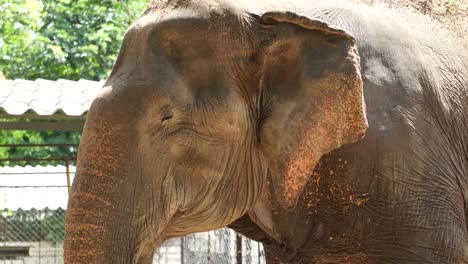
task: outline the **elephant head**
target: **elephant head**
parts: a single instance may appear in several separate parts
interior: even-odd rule
[[[152,253],[161,242],[168,238],[225,226],[255,207],[266,184],[267,175],[271,175],[274,189],[286,209],[293,206],[321,154],[362,137],[367,125],[365,115],[358,57],[354,39],[345,32],[325,24],[289,13],[272,12],[260,16],[243,14],[227,5],[212,6],[203,2],[170,1],[150,9],[126,34],[119,54],[110,76],[89,110],[79,151],[77,170],[68,206],[65,246],[65,263],[151,263]]]

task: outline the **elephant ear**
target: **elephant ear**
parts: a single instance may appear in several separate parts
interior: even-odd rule
[[[262,122],[258,130],[260,144],[269,166],[270,181],[269,185],[284,210],[293,207],[296,203],[315,166],[322,155],[348,143],[354,142],[364,135],[367,125],[359,60],[355,39],[343,30],[331,26],[325,23],[288,12],[269,12],[260,17],[263,45],[260,49],[262,54],[262,76],[259,109]]]

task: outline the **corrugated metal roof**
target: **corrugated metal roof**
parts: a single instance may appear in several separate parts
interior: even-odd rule
[[[21,115],[25,113],[33,113],[39,115],[45,115],[64,114],[70,116],[82,116],[89,108],[91,103],[98,91],[103,85],[104,81],[99,82],[87,80],[72,81],[61,79],[54,81],[39,79],[33,81],[17,79],[15,80],[0,80],[0,113],[5,113],[9,115]]]
[[[60,207],[65,209],[67,207],[68,195],[66,175],[66,167],[62,165],[54,166],[28,166],[0,167],[0,210],[6,208],[13,210],[20,208],[27,210],[33,208],[38,209],[42,209],[46,207],[53,209]],[[71,180],[73,180],[76,170],[75,166],[69,166]]]

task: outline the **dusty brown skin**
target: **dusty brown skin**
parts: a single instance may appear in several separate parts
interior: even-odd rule
[[[151,263],[152,255],[161,242],[168,238],[226,226],[245,214],[254,207],[265,188],[268,179],[284,210],[295,207],[313,168],[323,154],[362,137],[367,127],[364,108],[359,61],[354,38],[344,31],[305,17],[279,12],[240,17],[241,12],[224,3],[213,5],[205,1],[167,1],[154,6],[126,33],[119,56],[108,80],[89,111],[79,152],[77,171],[68,207],[65,244],[65,263]],[[270,210],[262,201],[262,209]]]

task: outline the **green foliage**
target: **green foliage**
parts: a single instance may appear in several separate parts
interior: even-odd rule
[[[0,0],[0,72],[3,72],[7,79],[28,79],[33,80],[39,78],[54,80],[58,78],[76,80],[80,79],[101,80],[106,78],[118,53],[123,35],[128,26],[140,16],[147,4],[148,0],[44,0]],[[0,131],[0,144],[45,143],[78,143],[80,135],[76,133],[36,131]],[[46,148],[0,148],[0,158],[36,158],[67,157],[76,155],[76,148],[63,148],[50,147]],[[17,165],[18,162],[4,162],[0,165]],[[42,162],[29,162],[31,166]],[[47,164],[53,164],[58,162],[47,162]],[[21,166],[26,162],[19,162]]]
[[[59,0],[51,1],[29,0],[0,0],[0,60],[0,69],[9,80],[17,78],[30,79],[42,78],[54,80],[60,78],[75,80],[82,79],[101,80],[107,76],[118,52],[123,34],[126,29],[142,12],[146,4],[145,0],[125,0],[121,1],[107,0],[100,1],[94,0]]]
[[[0,130],[0,144],[42,144],[47,143],[52,144],[56,143],[59,144],[65,142],[69,144],[79,144],[80,134],[75,132],[37,131],[27,131],[23,130],[11,131]],[[7,158],[11,159],[20,158],[39,158],[43,159],[48,158],[53,158],[72,157],[76,156],[77,151],[76,147],[12,147],[8,148],[0,148],[0,158]],[[4,166],[9,165],[43,165],[60,163],[60,161],[2,161],[0,165]],[[76,163],[73,159],[71,163],[72,164]]]

